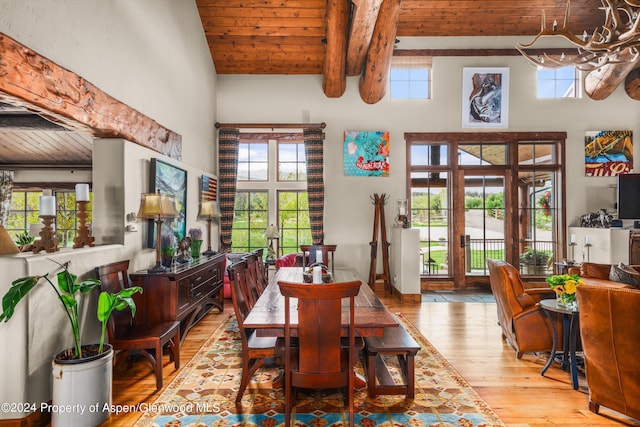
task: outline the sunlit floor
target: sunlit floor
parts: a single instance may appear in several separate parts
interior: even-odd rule
[[[490,291],[447,291],[440,290],[436,291],[422,291],[422,302],[471,302],[490,303],[494,303],[495,299]]]

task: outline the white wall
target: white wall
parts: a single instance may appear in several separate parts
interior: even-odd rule
[[[462,67],[510,67],[510,83],[509,127],[504,131],[567,131],[567,223],[572,226],[580,215],[605,207],[611,209],[616,194],[608,187],[616,183],[615,178],[584,177],[584,131],[606,129],[614,130],[632,129],[636,140],[640,142],[640,102],[630,99],[621,86],[607,100],[595,101],[588,99],[537,100],[536,96],[535,71],[522,57],[434,57],[433,62],[433,98],[429,100],[392,100],[387,97],[374,105],[365,104],[358,95],[358,77],[348,78],[346,92],[341,98],[331,99],[322,94],[322,76],[270,76],[218,75],[218,106],[218,121],[223,122],[302,122],[305,109],[310,112],[311,122],[326,122],[325,168],[326,206],[325,242],[339,245],[335,258],[344,262],[345,255],[367,277],[373,222],[373,206],[369,197],[374,193],[386,193],[391,197],[386,210],[387,221],[390,225],[395,215],[395,199],[405,198],[405,132],[456,132],[471,131],[461,127]],[[345,177],[343,171],[343,132],[349,130],[389,130],[391,139],[390,176],[385,178]],[[398,48],[445,48],[466,47],[513,48],[518,38],[493,38],[474,38],[471,46],[468,39],[402,39]]]
[[[99,140],[95,142],[93,174],[83,173],[78,182],[87,182],[91,177],[94,194],[94,223],[97,247],[73,250],[68,247],[54,254],[5,256],[0,259],[0,295],[4,295],[13,280],[28,274],[43,274],[51,269],[50,257],[63,261],[73,259],[72,272],[81,276],[91,275],[96,266],[122,259],[131,259],[131,271],[152,266],[155,260],[155,250],[146,248],[146,224],[138,223],[138,233],[124,233],[126,213],[137,212],[141,193],[148,190],[150,157],[158,157],[188,171],[187,228],[198,226],[205,228],[207,223],[197,222],[198,178],[203,174],[215,175],[217,168],[215,136],[216,108],[216,76],[194,0],[0,0],[0,31],[49,59],[83,77],[107,93],[182,136],[182,162],[170,159],[130,142],[121,140]],[[53,355],[69,346],[69,334],[62,310],[51,297],[54,292],[43,287],[21,305],[9,323],[0,325],[0,342],[12,344],[0,346],[0,402],[33,402],[38,405],[51,399],[50,361]],[[95,339],[97,322],[90,308],[84,320],[87,340]],[[0,419],[22,418],[26,414],[1,412]],[[55,173],[55,181],[69,180],[70,170]],[[32,173],[17,173],[16,180],[33,181]],[[216,250],[217,232],[215,227],[212,241]],[[88,300],[88,306],[95,307],[95,301]]]
[[[105,92],[182,136],[182,153],[184,162],[207,171],[215,171],[215,147],[214,142],[216,114],[215,77],[212,61],[194,0],[0,0],[0,31],[61,66],[81,76]]]

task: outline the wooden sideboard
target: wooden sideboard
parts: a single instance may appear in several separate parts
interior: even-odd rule
[[[629,264],[634,265],[640,265],[640,232],[635,230],[630,233],[629,248]]]
[[[182,265],[162,273],[149,273],[146,269],[130,274],[131,286],[139,286],[143,288],[143,293],[134,295],[137,307],[136,317],[142,322],[151,324],[164,321],[172,321],[179,320],[181,324],[181,343],[190,328],[215,306],[222,312],[224,308],[223,279],[226,262],[224,254],[218,254],[211,257],[201,257],[190,264]]]

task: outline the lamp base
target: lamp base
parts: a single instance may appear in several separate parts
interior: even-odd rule
[[[217,252],[212,250],[211,247],[207,247],[209,248],[204,252],[203,251],[202,255],[207,256],[212,256],[217,254]]]
[[[163,273],[167,271],[167,269],[166,267],[162,265],[161,261],[157,261],[155,265],[151,268],[147,270],[149,274],[150,273]]]

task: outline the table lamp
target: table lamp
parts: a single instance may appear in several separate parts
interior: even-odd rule
[[[173,218],[177,217],[179,213],[176,207],[174,195],[161,194],[159,189],[157,193],[143,193],[141,196],[140,206],[137,215],[138,218],[153,219],[156,225],[156,265],[147,271],[151,273],[160,273],[167,270],[162,264],[161,259],[161,230],[164,219]]]
[[[279,239],[280,237],[279,231],[277,227],[272,224],[267,227],[263,236],[267,238],[268,242],[268,251],[266,259],[268,260],[272,260],[276,258],[276,253],[273,246],[273,239]]]
[[[207,200],[205,201],[201,201],[200,206],[198,217],[203,218],[207,220],[207,227],[208,233],[207,237],[208,249],[202,254],[206,256],[211,256],[216,254],[216,252],[212,250],[211,243],[211,223],[213,218],[221,216],[217,201]]]

